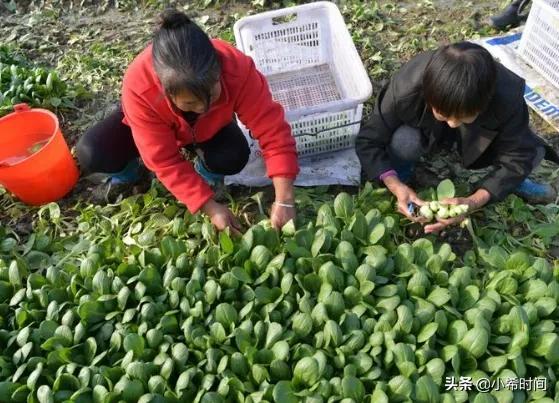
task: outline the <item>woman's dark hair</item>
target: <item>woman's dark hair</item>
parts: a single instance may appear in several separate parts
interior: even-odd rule
[[[459,118],[472,116],[486,109],[495,92],[496,70],[496,64],[489,52],[481,46],[468,42],[461,42],[440,47],[435,53],[426,68],[423,79],[423,90],[426,103],[432,107],[443,116]]]
[[[186,15],[174,9],[167,9],[160,15],[159,28],[154,34],[152,51],[155,70],[165,90],[168,95],[177,95],[182,91],[187,90],[202,101],[209,107],[212,89],[219,79],[220,71],[220,66],[217,54],[207,34]]]

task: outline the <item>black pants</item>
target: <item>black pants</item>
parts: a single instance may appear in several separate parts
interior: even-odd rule
[[[120,108],[106,118],[89,129],[80,139],[76,147],[76,153],[83,174],[88,175],[94,173],[116,173],[122,171],[131,160],[140,156],[132,135],[131,128],[122,122],[124,115]],[[250,150],[245,137],[236,123],[232,122],[220,130],[213,138],[205,142],[197,144],[195,151],[202,156],[205,166],[212,172],[225,175],[232,175],[241,171],[248,161]]]

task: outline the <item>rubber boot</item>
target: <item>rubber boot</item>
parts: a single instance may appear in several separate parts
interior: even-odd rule
[[[195,170],[210,186],[214,192],[214,200],[219,201],[226,201],[226,191],[224,181],[224,175],[212,172],[208,169],[201,158],[197,157],[194,162],[194,166]]]
[[[141,177],[141,168],[140,164],[139,159],[135,158],[126,165],[124,169],[119,172],[111,174],[109,176],[110,183],[115,184],[133,184],[139,181]]]
[[[527,178],[515,189],[514,193],[516,194],[527,202],[531,204],[547,204],[555,202],[557,196],[557,192],[551,185],[547,184],[543,184],[539,183]]]
[[[194,165],[195,171],[212,187],[216,187],[220,185],[224,182],[224,175],[212,172],[208,169],[201,158],[197,157],[195,160]]]

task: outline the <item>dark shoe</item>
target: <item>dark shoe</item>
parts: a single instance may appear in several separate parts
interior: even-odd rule
[[[114,184],[109,180],[104,183],[98,184],[91,189],[90,197],[89,198],[92,203],[102,205],[116,203],[124,198],[129,196],[133,194],[133,184],[126,184],[122,183],[118,184]]]
[[[95,184],[91,191],[90,199],[93,203],[100,204],[114,203],[124,198],[135,194],[144,193],[149,189],[153,175],[141,164],[139,160],[133,159],[121,172],[110,174],[102,173],[98,173],[87,176],[85,179]]]
[[[151,185],[151,181],[147,179],[146,180],[142,180],[136,183],[114,183],[110,180],[96,185],[91,189],[89,199],[92,203],[101,205],[117,203],[123,199],[135,195],[145,193],[148,191]]]
[[[510,4],[501,14],[495,16],[491,16],[490,19],[491,25],[495,28],[501,30],[505,30],[510,27],[513,28],[519,26],[522,20],[518,13],[519,9],[518,5],[514,4]]]
[[[114,173],[104,173],[100,172],[92,173],[83,177],[83,178],[89,182],[97,184],[104,184],[111,181],[114,184],[124,183],[125,184],[132,184],[144,179],[148,172],[139,159],[135,158],[128,163],[122,171]]]
[[[500,14],[495,16],[491,16],[490,19],[491,25],[497,29],[501,30],[505,30],[508,28],[513,28],[519,26],[521,22],[525,21],[527,17],[527,7],[530,2],[529,0],[515,0]]]
[[[557,198],[557,192],[551,185],[538,183],[532,180],[527,178],[515,189],[514,193],[516,194],[527,202],[531,204],[545,204],[554,203]]]

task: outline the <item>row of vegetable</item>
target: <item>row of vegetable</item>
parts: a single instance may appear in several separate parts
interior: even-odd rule
[[[3,45],[0,49],[0,116],[12,111],[15,104],[26,103],[32,106],[53,109],[61,107],[71,107],[76,97],[84,94],[83,89],[74,88],[69,86],[60,78],[55,70],[34,65],[10,48]]]
[[[280,234],[263,221],[250,227],[240,239],[232,239],[226,232],[217,234],[209,222],[192,215],[153,188],[149,193],[124,200],[120,205],[84,207],[79,218],[65,218],[54,204],[39,210],[37,232],[24,241],[4,227],[0,234],[0,400],[10,402],[174,402],[308,402],[347,401],[487,402],[558,401],[559,341],[558,331],[559,269],[547,260],[519,251],[511,254],[497,246],[456,257],[449,245],[422,238],[405,243],[403,225],[386,190],[367,185],[356,197],[343,193],[316,209],[313,219],[284,227]],[[444,388],[447,376],[497,379],[546,377],[547,390],[500,390],[485,394]]]

